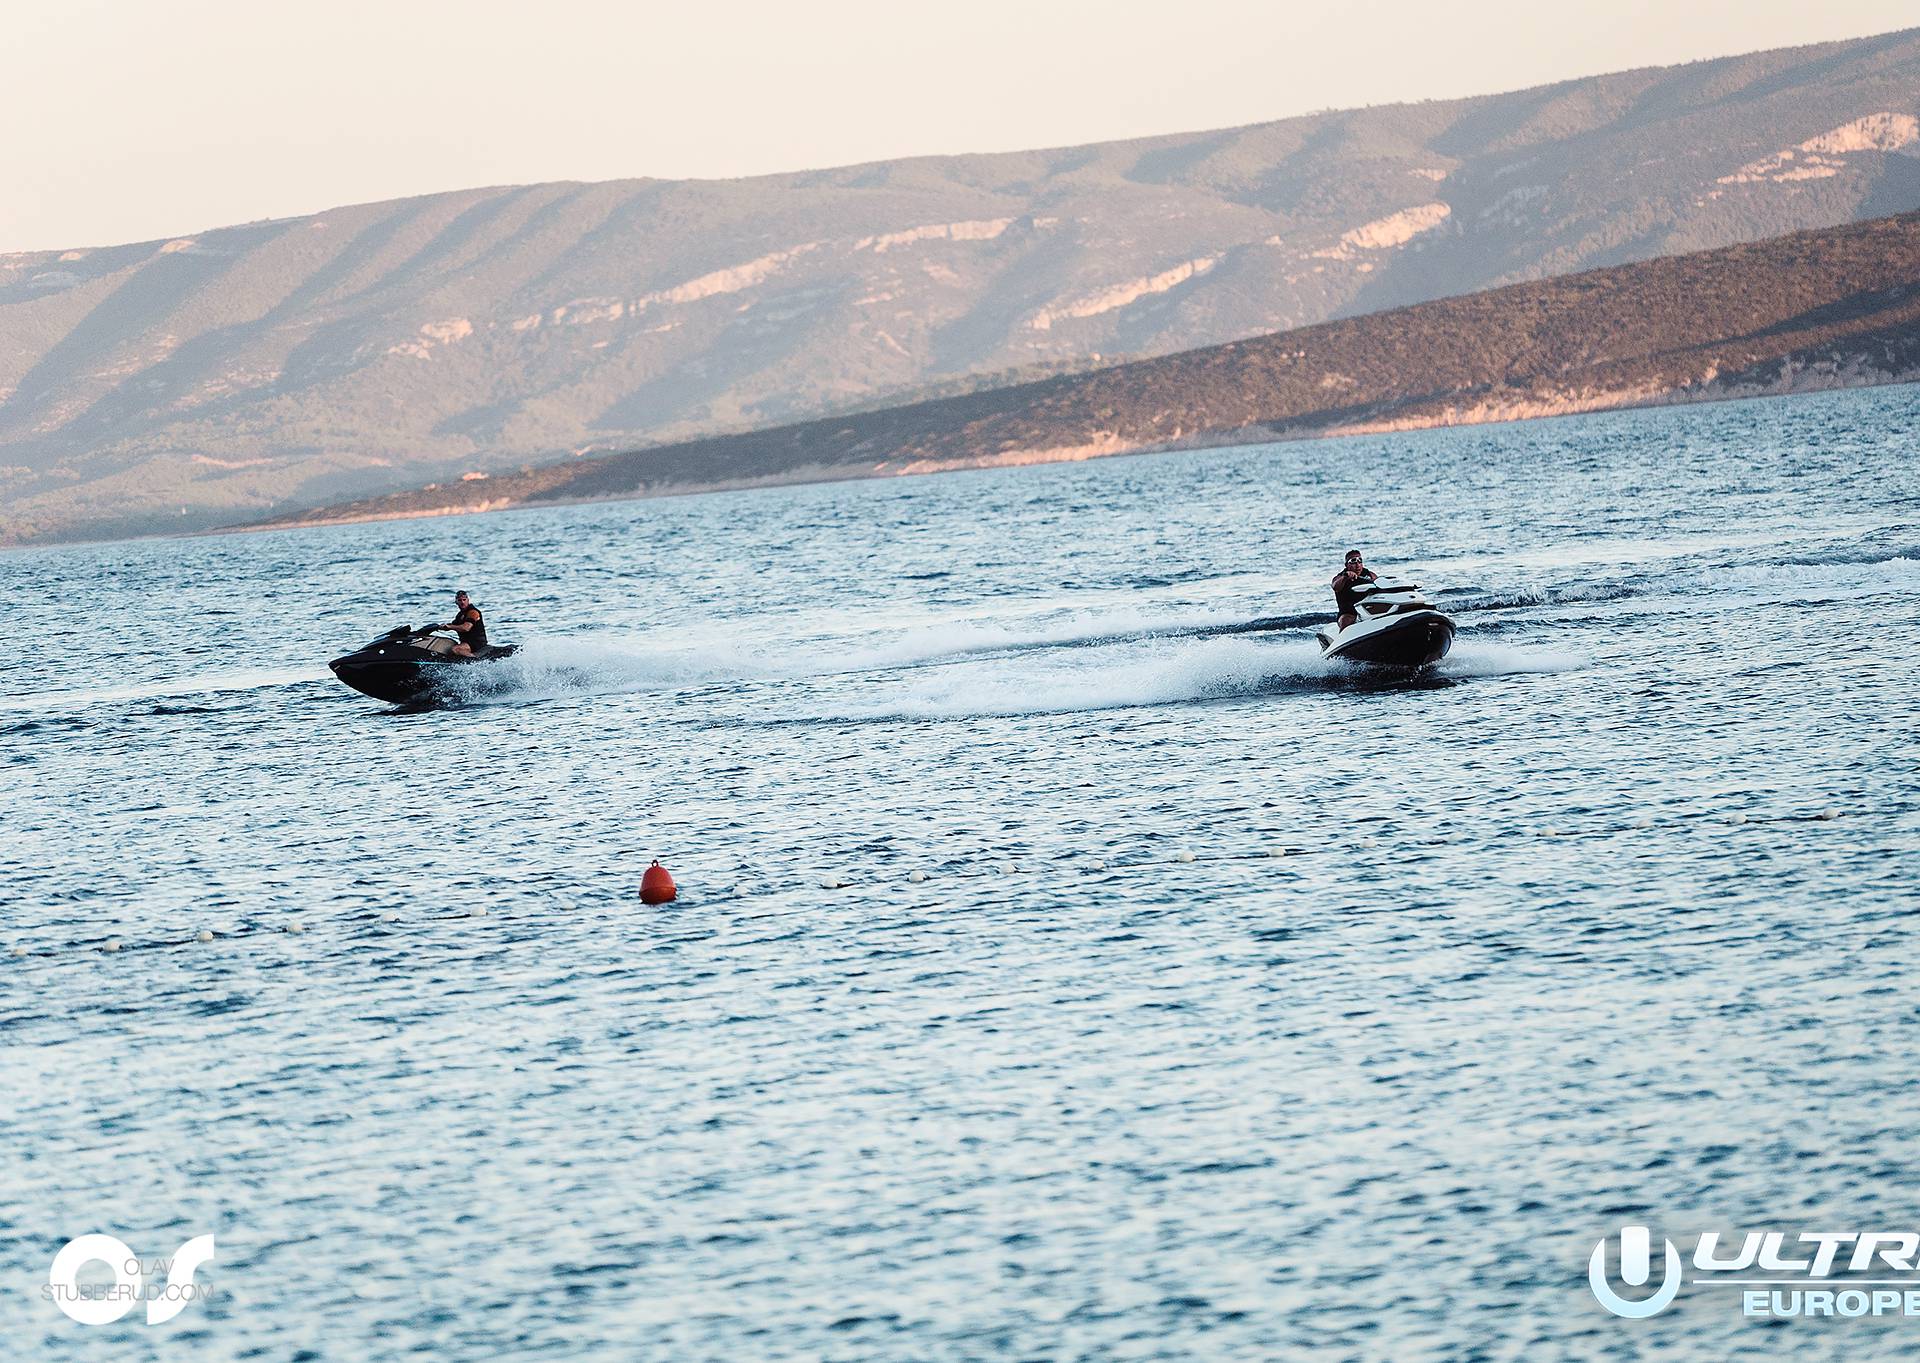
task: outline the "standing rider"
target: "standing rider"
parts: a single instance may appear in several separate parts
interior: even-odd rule
[[[1337,627],[1343,629],[1357,620],[1357,600],[1354,589],[1358,584],[1377,582],[1377,575],[1364,566],[1361,551],[1352,549],[1346,552],[1343,570],[1333,578],[1331,584],[1336,600],[1338,613]]]
[[[452,630],[460,636],[450,652],[460,656],[471,657],[488,648],[487,634],[481,611],[472,604],[467,591],[457,591],[454,600],[458,611],[452,622],[431,627]]]

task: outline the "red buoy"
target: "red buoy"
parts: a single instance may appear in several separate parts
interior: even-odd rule
[[[643,902],[649,905],[663,904],[674,900],[677,895],[677,888],[671,874],[656,858],[643,875],[640,890],[640,896]]]

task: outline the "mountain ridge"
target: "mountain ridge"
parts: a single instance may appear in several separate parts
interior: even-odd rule
[[[1329,435],[1416,429],[1680,402],[1712,401],[1920,380],[1920,212],[1496,289],[1068,376],[902,406],[466,479],[315,510],[265,523],[266,528],[478,512],[521,506],[694,492],[793,482],[927,473]]]
[[[876,404],[885,394],[978,387],[989,374],[1085,370],[1118,355],[1149,357],[1514,282],[1920,208],[1920,29],[1875,37],[1564,81],[1506,94],[1322,113],[1230,128],[1035,151],[931,156],[725,181],[574,181],[441,192],[124,246],[0,255],[0,543],[141,530],[189,529],[469,472],[497,473],[548,457],[762,427]]]

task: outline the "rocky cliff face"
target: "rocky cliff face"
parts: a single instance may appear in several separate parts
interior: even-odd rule
[[[1117,356],[1155,355],[1515,282],[1920,208],[1920,30],[1885,37],[1599,77],[1501,96],[1323,114],[1237,129],[1032,153],[921,159],[721,183],[640,181],[499,188],[360,206],[156,243],[0,257],[0,541],[231,522],[247,514],[595,450],[759,426],[1000,378],[1087,368]]]

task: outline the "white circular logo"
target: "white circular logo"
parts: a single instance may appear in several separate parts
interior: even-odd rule
[[[104,1234],[86,1234],[72,1240],[55,1255],[49,1274],[49,1284],[59,1308],[71,1319],[89,1325],[107,1324],[118,1320],[131,1309],[140,1292],[143,1277],[132,1250],[118,1238]],[[93,1260],[103,1262],[113,1271],[115,1280],[112,1291],[103,1295],[81,1294],[78,1281],[79,1270]]]
[[[1595,1296],[1606,1309],[1617,1316],[1630,1319],[1645,1319],[1657,1314],[1671,1304],[1677,1295],[1682,1280],[1683,1259],[1671,1240],[1662,1240],[1665,1247],[1664,1272],[1660,1286],[1651,1296],[1637,1301],[1624,1298],[1613,1290],[1606,1276],[1606,1242],[1603,1238],[1596,1246],[1589,1260],[1589,1284]],[[1622,1229],[1620,1240],[1620,1267],[1622,1279],[1630,1286],[1642,1287],[1650,1280],[1651,1234],[1647,1227],[1630,1226]]]

